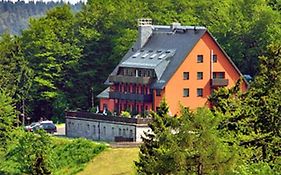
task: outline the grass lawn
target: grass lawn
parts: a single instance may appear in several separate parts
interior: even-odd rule
[[[92,174],[99,175],[126,175],[135,174],[134,162],[133,161],[138,159],[138,156],[139,148],[110,148],[98,155],[87,164],[85,168],[82,172],[78,173],[78,175],[94,175]]]
[[[54,169],[52,174],[57,175],[70,175],[75,174],[80,171],[84,169],[88,162],[90,162],[93,158],[94,157],[99,154],[106,149],[107,146],[103,143],[99,143],[84,139],[71,139],[55,137],[52,137],[53,142],[54,144],[53,149],[54,153],[53,162],[55,166],[55,169]]]

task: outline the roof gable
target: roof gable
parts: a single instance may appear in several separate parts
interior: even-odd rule
[[[151,35],[144,46],[140,49],[135,49],[138,45],[137,41],[131,49],[127,53],[123,58],[119,64],[110,75],[116,75],[119,67],[127,67],[146,68],[150,68],[154,69],[157,75],[157,80],[152,84],[152,88],[162,89],[180,65],[185,59],[199,40],[207,30],[203,27],[179,26],[175,29],[171,30],[170,26],[153,26],[153,31]],[[168,59],[159,60],[155,59],[134,59],[133,56],[138,55],[134,57],[140,58],[145,54],[137,54],[142,50],[147,51],[151,51],[155,53],[160,50],[165,51],[172,51]],[[152,55],[150,53],[147,57]],[[105,82],[108,83],[108,80]]]

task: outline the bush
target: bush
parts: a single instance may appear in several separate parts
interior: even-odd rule
[[[131,116],[131,115],[129,112],[125,111],[121,111],[121,116],[123,117],[130,118]]]
[[[14,131],[12,135],[13,139],[9,144],[8,150],[5,155],[5,159],[0,163],[0,174],[55,174],[59,175],[62,174],[66,175],[70,174],[74,174],[82,170],[87,162],[88,162],[95,156],[104,150],[105,150],[106,146],[105,144],[99,143],[84,139],[71,139],[55,137],[52,137],[43,130],[39,130],[36,133],[28,132],[19,129]]]
[[[106,144],[97,143],[89,140],[83,139],[82,138],[70,140],[71,139],[59,138],[53,138],[54,146],[53,148],[55,157],[54,158],[54,162],[56,169],[53,174],[73,174],[82,170],[87,162],[88,162],[95,156],[101,152],[106,148]]]

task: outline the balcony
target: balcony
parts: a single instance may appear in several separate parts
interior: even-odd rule
[[[152,94],[148,95],[138,94],[127,93],[117,92],[109,92],[109,98],[113,99],[128,100],[133,101],[148,102],[152,102]]]
[[[227,86],[229,84],[229,80],[227,79],[211,79],[211,85],[212,87]]]
[[[113,82],[124,83],[142,84],[144,85],[149,84],[151,83],[152,79],[151,77],[139,77],[131,76],[115,75],[110,75],[109,77],[109,81]]]

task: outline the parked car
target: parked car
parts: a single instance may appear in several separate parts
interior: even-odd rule
[[[25,130],[28,131],[33,132],[39,129],[42,129],[49,133],[50,133],[54,134],[52,133],[57,132],[57,128],[53,122],[51,121],[41,121],[43,122],[38,122],[32,123],[32,124],[25,127]]]
[[[44,129],[46,132],[50,133],[54,134],[52,133],[57,132],[57,128],[53,122],[51,121],[44,121],[40,122],[40,128]]]
[[[25,130],[28,131],[32,132],[40,128],[40,123],[38,122],[33,122],[35,123],[31,123],[30,125],[25,126]]]

